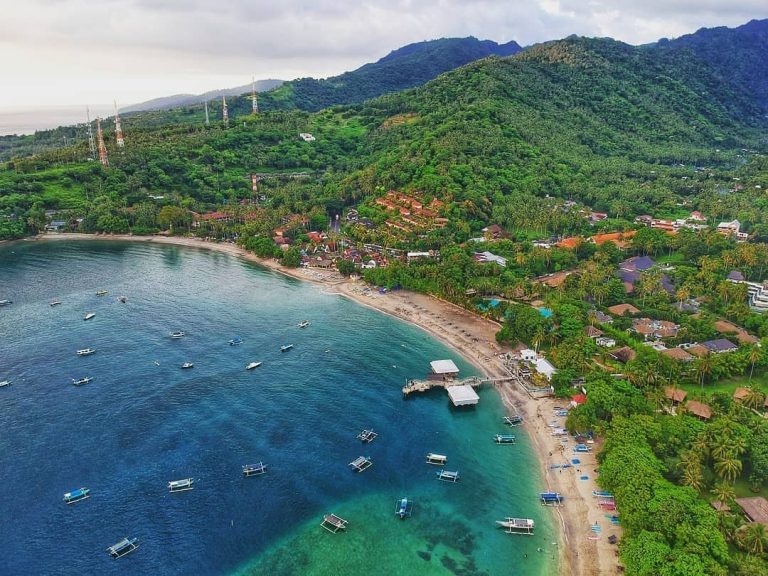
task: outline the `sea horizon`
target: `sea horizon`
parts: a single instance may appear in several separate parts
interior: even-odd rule
[[[107,104],[87,105],[36,106],[0,107],[0,136],[19,135],[27,135],[39,131],[54,129],[60,127],[86,123],[86,108],[88,108],[92,122],[98,116],[106,117],[114,114],[114,106]]]

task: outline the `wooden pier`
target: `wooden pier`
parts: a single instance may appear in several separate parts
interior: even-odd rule
[[[407,380],[406,384],[402,389],[403,395],[407,397],[410,394],[416,392],[425,392],[434,388],[448,388],[454,386],[470,386],[475,388],[494,381],[491,379],[485,379],[478,377],[470,377],[465,379],[455,380],[425,380],[415,379]]]

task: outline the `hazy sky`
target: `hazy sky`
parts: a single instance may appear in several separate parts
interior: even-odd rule
[[[0,0],[0,58],[3,68],[0,108],[16,107],[108,103],[116,98],[122,105],[180,92],[199,92],[249,83],[251,77],[290,79],[302,76],[323,77],[338,74],[379,58],[407,43],[443,37],[473,36],[503,42],[514,40],[524,45],[571,35],[608,36],[633,44],[680,36],[702,27],[737,26],[755,18],[768,18],[768,0],[366,0],[233,0]]]

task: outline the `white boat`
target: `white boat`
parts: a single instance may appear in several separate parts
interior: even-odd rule
[[[92,381],[94,377],[82,377],[84,378],[77,379],[77,380],[73,378],[72,380],[72,384],[76,386],[78,386],[86,384]]]
[[[309,326],[310,325],[310,321],[306,320],[302,320],[298,325],[299,328],[305,328]]]
[[[6,306],[12,304],[12,302],[11,300],[3,299],[5,300],[0,300],[0,306]]]
[[[84,320],[89,320],[95,317],[95,313],[88,312],[84,317]]]
[[[264,474],[267,470],[267,465],[262,462],[258,462],[260,463],[249,465],[243,465],[243,474],[247,477]]]
[[[85,356],[93,354],[96,350],[91,348],[87,348],[85,349],[77,350],[76,354],[79,356]]]
[[[186,479],[172,481],[168,482],[168,487],[170,492],[177,492],[191,490],[193,489],[194,478],[188,478]]]
[[[113,559],[117,559],[135,550],[140,546],[137,544],[138,538],[125,538],[107,549],[108,553],[112,556]]]
[[[280,350],[281,352],[285,352],[290,350],[293,348],[293,344],[289,344],[281,346]]]
[[[127,296],[122,295],[118,297],[117,300],[122,303],[126,303],[127,301]]]
[[[0,381],[0,387],[6,387],[11,385],[11,381],[9,380],[3,380],[5,381]]]
[[[108,291],[104,290],[100,290],[96,292],[97,297],[98,296],[104,296],[108,294]]]
[[[251,370],[261,366],[262,362],[251,362],[246,366],[246,370]]]
[[[184,362],[181,367],[182,369],[186,369],[193,368],[194,366],[194,364],[190,362]]]
[[[239,336],[237,336],[235,337],[229,341],[230,346],[234,346],[242,344],[243,342],[242,338]]]
[[[50,306],[56,306],[61,304],[62,302],[59,300],[55,300],[51,302],[50,301]]]
[[[185,332],[181,331],[176,331],[169,334],[172,339],[179,339],[184,337],[185,336]]]
[[[533,519],[507,517],[505,520],[497,520],[496,524],[505,529],[506,532],[512,534],[518,534],[533,535],[534,531],[535,523]]]

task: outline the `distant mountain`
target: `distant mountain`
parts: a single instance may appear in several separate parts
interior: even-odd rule
[[[252,88],[251,83],[233,88],[214,90],[199,95],[187,94],[179,94],[153,99],[140,103],[120,108],[122,113],[126,113],[144,111],[165,110],[178,107],[197,104],[203,101],[219,98],[222,96],[231,96],[240,95],[247,92],[250,93]],[[268,79],[266,80],[260,80],[255,83],[255,88],[257,92],[265,92],[280,86],[285,81],[281,80]]]
[[[661,51],[671,52],[680,51],[689,51],[712,69],[717,77],[728,84],[741,86],[762,109],[764,113],[768,113],[768,20],[754,20],[735,28],[719,27],[707,29],[703,28],[694,33],[671,40],[664,39],[651,46]]]
[[[279,88],[261,96],[264,109],[275,108],[287,109],[296,108],[311,111],[316,111],[333,105],[358,103],[382,95],[421,85],[446,72],[487,56],[510,56],[522,51],[521,46],[513,41],[501,45],[492,41],[469,37],[465,38],[446,38],[409,44],[393,51],[376,62],[367,64],[353,71],[325,79],[302,78],[285,83]]]

